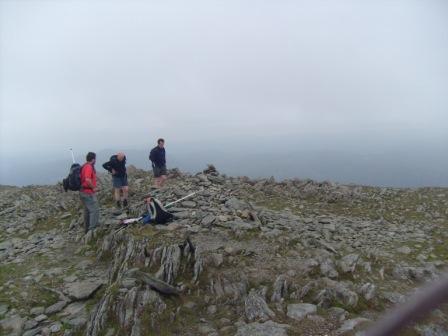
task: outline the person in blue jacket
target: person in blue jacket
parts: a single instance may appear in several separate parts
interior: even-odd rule
[[[149,156],[149,160],[151,161],[153,170],[155,188],[162,188],[167,178],[166,158],[165,147],[164,148],[165,143],[164,139],[161,138],[157,140],[157,146],[152,149]]]

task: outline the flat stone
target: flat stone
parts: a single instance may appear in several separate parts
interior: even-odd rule
[[[399,253],[401,253],[407,255],[411,253],[412,251],[412,249],[407,246],[403,246],[397,249],[398,254]]]
[[[59,332],[62,328],[62,324],[58,322],[50,326],[50,331],[51,333],[55,333]]]
[[[74,302],[66,306],[63,311],[58,314],[58,315],[63,317],[67,316],[70,318],[72,318],[86,315],[87,311],[86,310],[86,303],[84,302]]]
[[[213,215],[208,215],[204,217],[201,222],[201,225],[205,227],[209,227],[214,221],[215,223],[216,217]]]
[[[291,326],[284,324],[279,324],[275,322],[271,321],[266,322],[262,323],[255,322],[247,324],[243,323],[239,324],[238,327],[237,332],[234,336],[287,336],[287,330]]]
[[[67,321],[67,325],[68,323],[73,329],[78,330],[79,330],[84,327],[87,323],[87,318],[81,316]]]
[[[36,316],[40,315],[44,313],[45,309],[44,307],[33,307],[30,311],[30,315]]]
[[[38,315],[36,318],[35,316],[35,320],[39,323],[47,319],[48,317],[48,316],[44,314],[42,314]]]
[[[65,292],[71,299],[76,300],[85,300],[91,297],[103,284],[103,282],[99,280],[86,280],[82,281],[66,284]]]
[[[364,318],[356,318],[354,319],[346,320],[342,325],[336,332],[336,335],[344,335],[352,331],[359,326],[364,324],[370,322],[371,320]]]
[[[41,328],[37,328],[29,330],[28,330],[23,333],[22,336],[33,336],[37,335],[41,332]]]
[[[24,325],[24,330],[29,330],[35,328],[38,324],[38,322],[36,320],[32,319],[27,321],[26,321]]]
[[[61,310],[65,308],[65,307],[68,303],[65,301],[60,301],[50,306],[45,309],[45,314],[50,315],[60,312]]]
[[[182,206],[186,207],[187,208],[195,208],[197,206],[196,202],[192,201],[184,201],[183,203],[182,201]]]
[[[63,281],[67,283],[76,281],[78,279],[77,276],[73,275],[69,276],[68,276],[63,279]]]
[[[313,304],[303,303],[299,303],[301,304],[289,304],[287,307],[287,316],[296,320],[300,320],[306,317],[307,315],[314,314],[317,312],[317,306]]]

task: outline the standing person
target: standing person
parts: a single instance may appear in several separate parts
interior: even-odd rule
[[[155,188],[162,188],[167,178],[166,157],[164,145],[165,143],[164,139],[161,138],[157,140],[157,146],[152,149],[149,156],[149,160],[152,162],[152,166],[155,180]]]
[[[111,156],[110,160],[103,164],[103,168],[110,172],[112,175],[112,180],[114,191],[114,195],[117,206],[120,209],[122,204],[124,207],[128,207],[128,185],[126,169],[126,157],[124,153],[120,152],[115,155]]]
[[[82,203],[84,207],[84,215],[85,233],[96,228],[98,224],[99,216],[99,206],[96,195],[97,188],[97,184],[96,173],[94,165],[96,161],[96,154],[92,152],[89,152],[86,157],[86,163],[82,166],[81,171],[81,181],[80,198]]]

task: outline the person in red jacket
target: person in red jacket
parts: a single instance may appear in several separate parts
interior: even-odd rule
[[[98,224],[99,218],[99,206],[98,201],[96,196],[97,186],[97,182],[96,173],[94,165],[96,161],[96,154],[92,152],[89,152],[86,157],[86,163],[82,166],[81,173],[81,181],[80,198],[82,203],[84,207],[84,215],[85,233],[96,228]]]

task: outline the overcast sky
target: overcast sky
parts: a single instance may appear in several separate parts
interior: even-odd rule
[[[344,143],[368,141],[407,142],[448,143],[448,1],[414,1],[410,0],[360,1],[356,0],[312,1],[94,1],[81,0],[49,1],[0,1],[0,150],[3,155],[62,151],[72,146],[84,149],[147,147],[159,136],[167,137],[167,144],[208,142],[225,145],[234,144],[235,137],[253,145],[261,141],[288,141],[310,139],[323,147]]]

